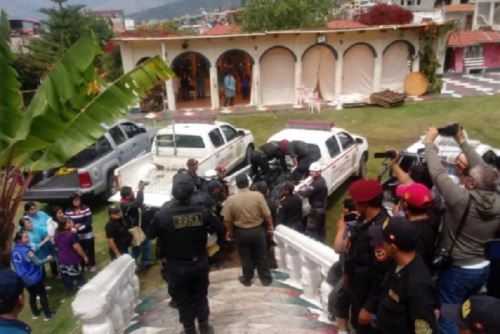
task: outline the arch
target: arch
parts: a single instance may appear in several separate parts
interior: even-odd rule
[[[147,57],[142,57],[138,62],[137,60],[136,66],[139,66],[140,65],[151,58],[152,57],[145,56]]]
[[[296,60],[288,49],[279,47],[277,48],[273,48],[267,51],[260,60],[260,89],[262,100],[262,104],[266,105],[289,104],[294,102],[295,92],[295,74]]]
[[[344,56],[344,58],[348,51],[349,51],[353,48],[360,45],[364,45],[368,47],[371,51],[375,59],[378,56],[376,50],[371,44],[364,42],[358,42],[351,45],[344,51],[343,56]]]
[[[190,54],[193,54],[197,56],[201,57],[208,66],[209,69],[212,66],[211,63],[208,58],[204,55],[198,52],[194,51],[187,51],[179,54],[172,60],[171,65],[170,67],[173,68],[176,62],[179,59]]]
[[[407,41],[400,40],[389,44],[384,51],[382,55],[381,89],[387,89],[400,92],[404,92],[404,81],[410,72],[411,61],[412,51]]]
[[[313,45],[306,50],[302,56],[302,83],[308,92],[316,91],[324,101],[332,101],[335,97],[335,76],[337,59],[331,47],[323,43]]]
[[[253,65],[255,64],[255,60],[254,59],[250,54],[250,53],[242,49],[234,48],[232,49],[227,50],[220,54],[215,63],[216,64],[218,64],[220,60],[224,58],[223,57],[231,52],[240,52],[246,54],[251,60],[251,64]]]
[[[334,47],[327,43],[318,43],[310,46],[304,51],[301,57],[301,60],[303,60],[308,51],[313,48],[317,46],[323,46],[327,48],[333,53],[336,60],[338,60],[338,53]]]
[[[400,39],[402,40],[396,40],[387,45],[383,51],[382,55],[383,54],[385,54],[388,49],[392,46],[397,43],[403,43],[407,45],[408,49],[410,55],[415,55],[416,51],[416,49],[414,45],[410,42],[406,40]]]
[[[267,50],[263,52],[259,59],[259,62],[262,62],[262,60],[267,53],[276,49],[283,49],[289,52],[292,57],[293,57],[295,63],[296,61],[297,63],[297,57],[295,53],[289,48],[285,46],[280,45],[276,45],[267,49]]]
[[[355,94],[360,94],[363,96],[367,96],[372,93],[373,89],[375,61],[375,55],[372,48],[366,43],[357,43],[346,50],[343,59],[342,94],[348,95]]]

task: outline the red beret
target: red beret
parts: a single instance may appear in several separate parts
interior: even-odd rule
[[[369,179],[359,179],[351,184],[348,190],[349,194],[353,201],[358,202],[368,202],[374,199],[379,196],[383,193],[383,189],[381,184],[377,180]]]

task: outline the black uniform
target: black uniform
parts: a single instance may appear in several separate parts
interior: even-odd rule
[[[435,255],[435,250],[437,230],[435,226],[434,222],[431,218],[421,219],[423,220],[412,221],[415,227],[417,234],[417,241],[415,245],[415,249],[416,253],[420,255],[430,271],[434,270],[432,262]]]
[[[311,209],[307,219],[305,234],[317,240],[323,241],[325,236],[325,224],[327,200],[328,191],[325,179],[321,176],[317,176],[307,188],[306,190],[302,190],[298,192],[302,196],[308,198]]]
[[[283,224],[287,226],[300,232],[304,232],[304,227],[302,221],[302,200],[298,195],[294,194],[290,194],[289,196],[283,197],[280,200],[277,215],[277,224]]]
[[[288,144],[287,152],[292,158],[297,158],[297,166],[293,173],[293,177],[295,181],[299,181],[308,175],[310,165],[321,158],[321,154],[318,146],[313,144],[309,144],[302,141],[293,141]]]
[[[192,179],[194,183],[196,189],[198,190],[202,190],[203,182],[203,181],[200,177],[196,172],[188,171],[187,170],[187,175],[189,175]]]
[[[283,170],[287,170],[287,167],[285,157],[285,152],[282,151],[280,147],[280,142],[273,141],[263,145],[257,150],[252,151],[250,156],[250,160],[252,172],[253,176],[260,176],[265,181],[269,184],[269,179],[271,175],[271,170],[269,165],[269,161],[273,159],[279,160],[280,165]]]
[[[169,290],[173,298],[178,303],[180,319],[185,328],[194,326],[194,321],[204,322],[208,320],[209,312],[207,293],[209,282],[208,277],[209,267],[206,253],[207,233],[216,231],[213,222],[207,214],[203,206],[196,204],[182,204],[174,200],[165,204],[155,217],[147,233],[149,238],[158,237],[158,242],[163,256],[167,257],[167,263],[164,269],[169,285]]]
[[[378,325],[382,334],[439,334],[436,318],[435,310],[438,309],[435,288],[430,272],[421,257],[417,254],[414,260],[398,271],[394,265],[389,272],[383,284],[383,294],[380,302],[378,316]]]
[[[377,306],[379,301],[381,285],[387,270],[387,264],[383,262],[378,262],[374,254],[375,245],[373,245],[372,238],[369,230],[374,227],[381,228],[382,224],[388,219],[388,214],[382,207],[380,213],[370,221],[360,218],[358,222],[352,226],[348,233],[344,271],[348,279],[347,289],[350,292],[352,305],[351,310],[351,324],[356,329],[358,334],[373,333],[379,332],[370,325],[358,325],[357,321],[360,310],[364,308],[372,314],[376,314]]]

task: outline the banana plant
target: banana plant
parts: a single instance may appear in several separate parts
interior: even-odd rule
[[[23,107],[20,81],[12,65],[15,58],[10,49],[10,28],[5,12],[1,11],[0,16],[0,214],[0,268],[10,265],[10,251],[12,244],[12,235],[15,229],[14,218],[23,196],[35,173],[41,171],[61,166],[70,158],[92,144],[107,131],[103,124],[109,124],[118,118],[127,116],[129,107],[137,104],[144,95],[159,82],[170,79],[174,74],[157,55],[109,85],[99,77],[94,65],[96,58],[102,52],[96,39],[91,31],[83,33],[81,37],[52,67],[51,71],[44,77],[31,102],[27,107]]]

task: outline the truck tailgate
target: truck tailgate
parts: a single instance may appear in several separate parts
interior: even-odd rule
[[[80,188],[79,179],[77,172],[73,172],[65,175],[55,175],[42,180],[29,188],[23,197],[26,200],[36,200],[40,201],[55,200],[67,199]]]

